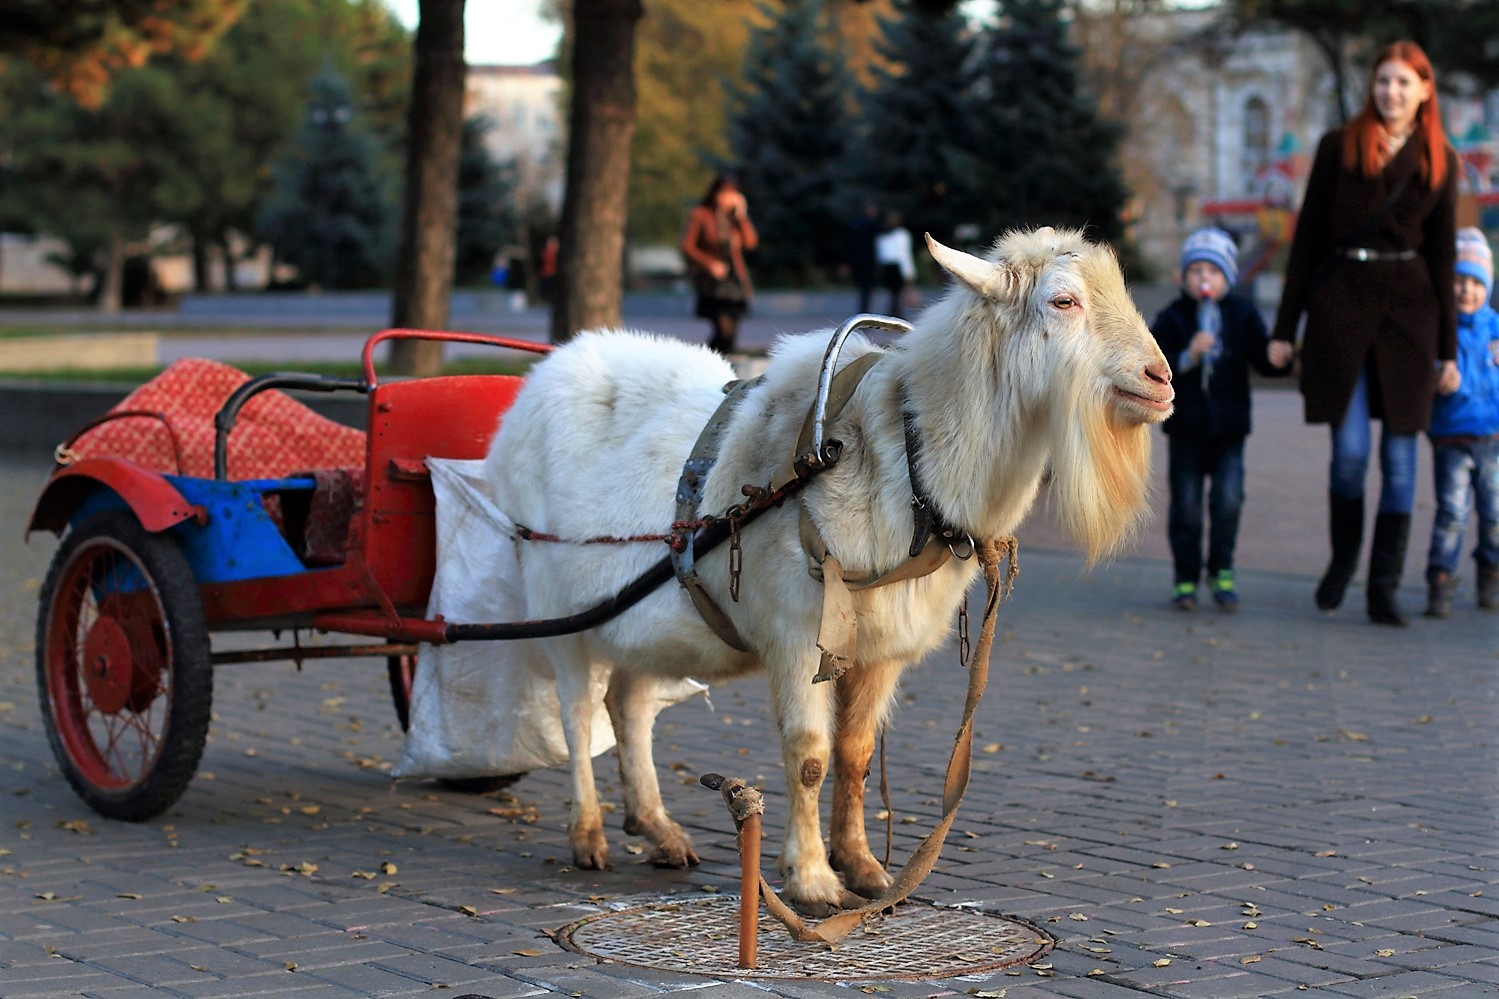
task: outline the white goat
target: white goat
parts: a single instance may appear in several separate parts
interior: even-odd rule
[[[1092,560],[1114,549],[1137,523],[1148,498],[1149,425],[1169,416],[1173,397],[1168,366],[1132,302],[1111,249],[1050,228],[1006,235],[986,260],[927,241],[933,256],[957,281],[871,369],[827,434],[844,442],[841,460],[807,486],[800,499],[848,576],[886,571],[906,560],[914,528],[902,410],[911,412],[920,437],[918,481],[943,520],[976,538],[1011,534],[1031,505],[1048,466],[1055,511]],[[579,868],[605,868],[609,859],[590,757],[591,690],[607,682],[605,701],[618,739],[627,832],[650,837],[658,863],[681,867],[698,862],[690,838],[663,808],[652,755],[657,677],[725,678],[764,668],[768,673],[787,777],[788,819],[779,864],[788,898],[813,909],[846,899],[836,868],[851,891],[876,898],[891,882],[865,842],[864,783],[877,729],[888,714],[901,673],[943,642],[976,571],[975,560],[952,560],[928,576],[854,593],[858,646],[853,667],[832,683],[815,684],[822,585],[809,575],[793,501],[744,529],[740,600],[729,599],[726,544],[698,561],[698,573],[754,652],[733,651],[705,625],[680,586],[670,582],[615,620],[584,633],[545,640],[559,689],[574,778],[569,839]],[[677,480],[699,432],[719,405],[732,369],[702,347],[633,333],[583,333],[534,367],[494,441],[485,466],[501,506],[518,524],[569,538],[661,532],[674,520]],[[742,485],[764,486],[791,452],[815,394],[827,333],[782,338],[774,348],[764,380],[739,402],[705,486],[701,512],[719,514],[743,500]],[[528,618],[570,614],[614,594],[664,554],[661,546],[518,543]],[[822,840],[817,801],[830,759],[835,783],[829,846]],[[844,347],[844,360],[878,349],[855,334]]]

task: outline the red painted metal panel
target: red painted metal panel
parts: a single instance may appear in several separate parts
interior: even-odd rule
[[[43,530],[61,533],[80,504],[98,489],[109,489],[121,497],[148,531],[160,532],[197,515],[200,509],[191,504],[159,473],[127,461],[110,458],[90,458],[57,469],[38,499],[29,522],[28,531]]]
[[[436,540],[435,502],[430,481],[423,473],[426,457],[473,459],[484,457],[502,414],[511,405],[523,382],[520,377],[501,375],[455,375],[376,385],[370,396],[368,476],[364,506],[356,535],[372,576],[394,605],[425,606],[435,569]]]

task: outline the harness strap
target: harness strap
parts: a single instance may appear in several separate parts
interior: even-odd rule
[[[737,406],[749,390],[761,384],[762,377],[732,382],[725,386],[725,398],[702,430],[683,468],[678,484],[675,524],[685,525],[696,519],[708,473],[717,461],[723,435]],[[736,651],[750,652],[749,643],[740,635],[727,615],[707,591],[696,571],[690,527],[682,526],[673,528],[674,542],[670,554],[674,572],[702,619],[719,638]]]
[[[746,392],[764,382],[762,377],[753,380],[730,383],[724,400],[705,426],[684,466],[677,492],[677,522],[684,523],[695,519],[708,473],[717,461],[724,432],[735,409]],[[672,560],[674,571],[702,619],[727,645],[739,651],[753,651],[721,607],[708,592],[696,574],[691,551],[691,540],[685,528],[676,532],[682,543],[672,545]],[[862,379],[882,355],[870,352],[857,358],[835,374],[829,386],[825,419],[830,422],[844,408]],[[814,408],[809,408],[793,454],[773,477],[767,492],[776,492],[815,472],[803,458],[810,452],[814,422]]]

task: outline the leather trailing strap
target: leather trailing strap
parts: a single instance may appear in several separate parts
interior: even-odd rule
[[[967,789],[971,773],[974,716],[986,687],[999,603],[1009,594],[1018,573],[1018,549],[1014,536],[997,539],[982,539],[974,545],[986,583],[986,597],[980,632],[969,667],[969,683],[962,717],[944,780],[942,815],[938,823],[919,844],[895,878],[893,885],[879,898],[810,926],[780,900],[761,876],[760,894],[771,914],[786,926],[792,937],[798,941],[836,943],[860,924],[911,896],[934,867]],[[1006,571],[1001,575],[1000,564],[1008,563]]]

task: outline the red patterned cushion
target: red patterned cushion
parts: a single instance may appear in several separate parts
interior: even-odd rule
[[[140,411],[163,414],[164,420],[130,415],[104,422],[82,433],[69,450],[77,458],[110,456],[126,459],[157,471],[207,478],[213,476],[214,416],[231,393],[250,377],[231,366],[210,360],[191,358],[179,360],[123,399],[111,412]],[[228,471],[230,479],[277,478],[308,469],[363,466],[365,459],[365,433],[323,417],[283,392],[271,390],[252,397],[241,410],[228,442]],[[180,469],[173,448],[174,435],[182,453]]]

